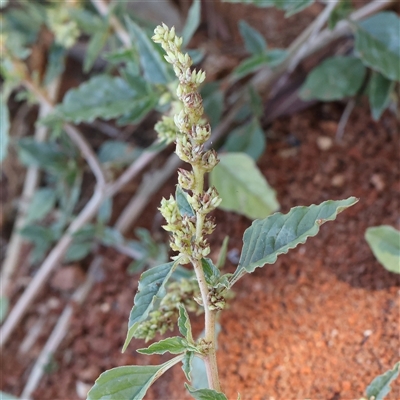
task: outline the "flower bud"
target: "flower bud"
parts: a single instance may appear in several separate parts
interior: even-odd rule
[[[178,171],[178,182],[181,187],[186,190],[192,190],[194,186],[195,182],[194,174],[191,172],[180,168]]]

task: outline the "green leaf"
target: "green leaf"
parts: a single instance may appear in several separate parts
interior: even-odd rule
[[[201,263],[202,261],[202,266],[204,273],[206,282],[211,286],[213,286],[216,281],[220,276],[220,272],[217,268],[213,263],[211,259],[207,258],[202,258]]]
[[[200,0],[194,0],[189,10],[187,19],[184,27],[182,32],[183,42],[183,46],[186,46],[190,41],[200,24],[201,20],[201,4]]]
[[[371,227],[366,230],[365,237],[373,253],[377,259],[389,272],[400,273],[400,232],[391,226],[385,225],[381,225],[383,226]]]
[[[77,7],[69,7],[68,11],[70,18],[76,22],[80,30],[89,35],[93,35],[93,33],[104,29],[104,21],[95,13],[85,9]]]
[[[244,20],[239,20],[239,30],[242,37],[245,43],[245,48],[249,53],[254,55],[263,53],[267,48],[267,44],[263,36],[257,30],[252,27]]]
[[[48,188],[43,188],[36,190],[30,202],[27,212],[27,223],[43,219],[50,211],[54,208],[56,200],[56,195],[54,189]]]
[[[232,74],[237,80],[247,75],[260,69],[265,66],[273,67],[278,65],[283,62],[287,55],[286,50],[278,49],[272,49],[260,54],[257,54],[250,57],[241,62],[234,70]]]
[[[195,355],[192,360],[192,365],[191,363],[192,371],[192,384],[196,389],[203,388],[208,388],[209,386],[208,384],[207,373],[205,364],[204,359],[200,357]],[[204,330],[200,335],[200,337],[204,336]]]
[[[225,236],[223,243],[221,247],[216,266],[217,269],[219,270],[223,268],[225,264],[228,249],[229,237],[230,236]]]
[[[112,214],[113,199],[110,197],[106,199],[105,199],[100,206],[100,207],[97,214],[97,218],[98,222],[105,225],[109,222]]]
[[[210,184],[216,187],[222,199],[220,208],[227,211],[233,211],[246,216],[252,219],[265,217],[278,209],[279,205],[276,198],[276,192],[271,188],[266,180],[257,167],[253,159],[247,155],[242,153],[229,153],[220,156],[220,162],[210,174]]]
[[[52,81],[58,77],[64,72],[65,66],[65,60],[67,51],[63,46],[53,43],[50,48],[48,58],[46,71],[44,79],[44,85],[49,85]]]
[[[0,97],[0,122],[1,120],[0,127],[0,163],[6,158],[8,145],[9,141],[9,133],[10,125],[9,112],[7,104],[5,97],[2,94]]]
[[[375,121],[379,120],[380,117],[389,104],[390,100],[390,95],[394,87],[394,81],[389,80],[381,74],[379,72],[373,71],[372,75],[369,82],[368,89],[368,94],[372,115]]]
[[[329,29],[333,30],[338,22],[343,19],[347,18],[349,15],[353,10],[353,8],[351,0],[341,0],[335,8],[334,8],[329,17],[328,25]]]
[[[28,240],[35,243],[46,242],[51,242],[57,239],[55,233],[51,228],[33,224],[30,224],[23,227],[19,232],[19,234]]]
[[[148,355],[155,354],[164,354],[168,352],[172,354],[180,354],[184,352],[187,348],[187,344],[186,340],[180,337],[171,337],[162,340],[158,342],[151,344],[149,347],[135,350],[139,353]]]
[[[387,78],[393,80],[400,81],[400,17],[393,12],[385,11],[377,14],[356,24],[356,35],[355,48],[364,63],[374,69],[379,71]]]
[[[104,227],[104,229],[102,229],[96,232],[96,236],[104,245],[109,246],[115,246],[124,244],[125,239],[121,232],[115,228],[109,227]]]
[[[83,227],[73,234],[73,240],[77,242],[81,242],[85,241],[92,240],[95,238],[96,233],[96,229],[95,225],[89,223],[83,226]]]
[[[120,77],[113,77],[106,75],[98,75],[81,84],[78,88],[70,89],[65,96],[61,105],[56,108],[62,115],[64,119],[75,123],[88,122],[92,122],[97,118],[101,118],[107,120],[121,116],[129,113],[136,112],[136,107],[142,107],[142,103],[147,101],[154,96],[144,89],[144,85],[139,85],[135,88]]]
[[[133,48],[119,48],[104,54],[104,58],[109,62],[115,65],[122,64],[122,63],[127,64],[129,64],[130,70],[134,65],[136,68],[136,62],[138,65],[138,55],[135,49]]]
[[[132,339],[139,324],[147,319],[149,313],[153,310],[157,300],[160,300],[165,294],[165,285],[179,262],[173,261],[152,268],[144,272],[140,277],[138,291],[134,299],[134,305],[131,311],[128,324],[128,332],[122,351],[124,352]]]
[[[389,393],[391,389],[390,385],[392,381],[393,381],[398,377],[400,368],[400,362],[397,362],[393,368],[385,373],[375,378],[367,388],[366,393],[368,399],[383,400],[385,396]]]
[[[274,6],[279,9],[286,11],[285,17],[289,17],[303,10],[309,6],[314,3],[314,0],[222,0],[225,2],[235,3],[252,4],[259,7],[272,7]]]
[[[1,295],[3,296],[0,296],[0,323],[2,323],[7,315],[9,308],[9,299],[5,296]]]
[[[93,244],[92,242],[73,242],[68,248],[64,256],[64,262],[71,262],[78,261],[83,259],[90,254]]]
[[[130,18],[126,17],[127,28],[134,43],[136,43],[139,51],[141,65],[143,70],[144,76],[148,82],[166,84],[171,80],[171,75],[167,66],[167,64],[155,44],[150,39],[146,32],[145,32],[134,22]]]
[[[201,89],[201,94],[203,98],[203,106],[206,114],[209,120],[209,122],[212,128],[216,127],[220,121],[223,112],[224,104],[224,94],[219,88],[219,84],[216,82],[209,82],[204,85]]]
[[[243,238],[243,246],[239,264],[231,281],[231,285],[235,282],[245,273],[252,273],[257,267],[261,267],[267,264],[274,264],[279,254],[285,254],[290,250],[306,242],[307,238],[315,236],[318,232],[322,224],[335,219],[339,213],[358,202],[354,196],[347,199],[337,201],[329,200],[317,205],[312,205],[308,207],[293,207],[288,214],[277,213],[262,220],[256,220],[252,224],[245,232]]]
[[[192,334],[191,326],[189,316],[184,306],[180,303],[178,306],[179,310],[178,327],[180,332],[186,339],[188,343],[193,344],[194,342]]]
[[[41,260],[54,242],[58,239],[58,235],[56,233],[52,228],[44,227],[37,225],[32,224],[24,227],[19,231],[20,235],[24,237],[26,240],[30,241],[34,244],[34,248],[31,254],[31,262],[35,263]]]
[[[204,59],[205,55],[205,51],[201,49],[187,49],[187,52],[192,60],[193,64],[193,65],[197,65]]]
[[[192,361],[193,361],[194,353],[195,352],[187,351],[184,356],[183,360],[182,361],[182,369],[188,381],[191,381]]]
[[[185,383],[185,386],[194,399],[199,400],[228,400],[226,396],[222,393],[211,389],[196,389]]]
[[[259,94],[252,85],[249,85],[248,89],[250,104],[250,108],[252,112],[255,117],[259,118],[262,116],[263,112],[263,102],[261,97]]]
[[[115,368],[107,371],[101,374],[87,395],[87,400],[141,400],[145,395],[149,387],[165,372],[174,365],[182,360],[183,356],[178,356],[163,364],[154,366],[150,365],[144,366],[124,366]]]
[[[285,17],[289,17],[303,10],[313,4],[315,0],[295,0],[297,1],[289,0],[275,0],[276,2],[276,7],[281,9],[280,4],[284,4],[283,5],[282,9],[286,11],[285,16]]]
[[[85,73],[89,72],[107,41],[109,34],[108,27],[106,24],[103,28],[93,33],[91,37],[87,47],[86,56],[84,62],[83,70]]]
[[[134,111],[129,112],[117,120],[117,125],[122,126],[129,124],[138,124],[157,104],[158,100],[155,93],[148,93],[148,95],[136,101]]]
[[[21,161],[28,166],[36,166],[47,169],[50,172],[65,175],[68,171],[69,160],[67,155],[63,152],[62,148],[55,143],[39,142],[32,138],[24,138],[18,141],[18,150]]]
[[[103,142],[98,151],[98,158],[101,163],[111,163],[120,166],[128,165],[136,159],[139,154],[140,150],[134,149],[133,150],[132,146],[125,142],[116,140],[108,140]]]
[[[310,72],[305,82],[300,89],[300,97],[305,100],[317,99],[325,101],[337,100],[357,94],[365,78],[366,69],[361,61],[355,57],[336,56],[328,58]]]
[[[9,394],[2,391],[0,391],[0,399],[3,400],[20,400],[20,399],[14,396]],[[4,0],[0,0],[2,1]]]
[[[229,135],[224,145],[223,149],[229,152],[238,152],[245,153],[251,157],[255,161],[264,153],[266,146],[266,142],[264,133],[257,119],[253,118],[251,121],[233,130]]]
[[[186,193],[183,190],[180,185],[176,185],[176,190],[175,197],[180,215],[183,217],[183,216],[194,217],[195,213],[192,207],[189,202],[188,202]]]

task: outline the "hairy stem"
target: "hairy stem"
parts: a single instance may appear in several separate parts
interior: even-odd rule
[[[205,316],[205,340],[209,346],[207,353],[204,357],[209,387],[217,391],[221,391],[216,355],[216,331],[215,327],[216,321],[216,316],[217,312],[209,309],[209,291],[202,266],[201,259],[194,259],[192,262],[201,293]],[[195,165],[194,164],[193,169],[195,177],[195,187],[193,191],[195,195],[201,195],[204,191],[204,170]],[[196,235],[195,239],[198,244],[202,238],[202,233],[205,217],[204,213],[196,212]]]
[[[207,377],[210,388],[220,392],[221,388],[219,378],[216,354],[216,328],[215,330],[217,312],[209,309],[209,303],[208,296],[209,292],[202,267],[201,260],[192,260],[192,262],[199,286],[204,307],[205,319],[205,336],[204,338],[209,347],[203,359],[206,367]]]

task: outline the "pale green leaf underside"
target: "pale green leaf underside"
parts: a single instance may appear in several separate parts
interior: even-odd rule
[[[354,196],[344,200],[337,201],[329,200],[317,205],[312,205],[308,207],[293,207],[288,214],[276,213],[262,220],[257,220],[245,231],[243,239],[243,247],[238,267],[233,276],[231,284],[235,283],[244,273],[252,273],[257,267],[261,267],[266,264],[270,264],[274,263],[280,254],[284,254],[298,245],[305,243],[308,237],[314,236],[318,233],[320,226],[324,223],[335,219],[338,214],[359,201]]]
[[[393,12],[381,12],[367,19],[358,23],[356,33],[355,48],[362,59],[367,65],[383,74],[383,75],[392,80],[400,81],[400,17]]]
[[[182,361],[182,369],[188,381],[191,381],[192,361],[194,357],[194,352],[189,351],[187,352],[186,352]]]
[[[166,371],[181,360],[184,356],[179,356],[163,364],[154,366],[128,366],[118,367],[107,371],[101,374],[87,395],[87,400],[142,400],[151,384],[157,379]]]
[[[187,342],[181,337],[169,337],[158,342],[151,344],[148,348],[137,349],[138,353],[150,355],[151,354],[164,354],[168,352],[172,354],[180,354],[186,351],[187,346]]]
[[[105,75],[100,75],[94,77],[82,84],[77,88],[69,90],[65,96],[62,103],[56,108],[62,115],[65,120],[80,123],[84,121],[91,122],[98,117],[107,120],[121,116],[132,112],[138,106],[142,107],[143,102],[148,100],[151,96],[148,92],[144,91],[142,85],[136,90],[120,77],[113,77]]]
[[[390,370],[383,374],[375,378],[367,388],[366,393],[368,399],[373,398],[376,400],[383,400],[388,393],[390,392],[391,388],[390,386],[391,382],[395,380],[399,374],[400,366],[400,362],[395,364],[392,370]]]
[[[397,273],[400,273],[400,232],[391,226],[385,225],[381,226],[373,227],[366,229],[365,238],[378,261],[389,271]]]
[[[0,163],[4,160],[7,154],[7,151],[9,139],[9,131],[10,127],[9,112],[6,101],[4,96],[0,96],[0,122],[1,120],[0,127]]]
[[[20,400],[20,399],[14,396],[9,394],[2,391],[0,391],[0,399],[3,400]],[[0,9],[1,7],[1,1],[0,3]]]
[[[186,46],[190,41],[200,24],[201,18],[201,4],[200,0],[194,0],[189,10],[187,19],[184,27],[182,32],[183,42],[183,46]]]
[[[1,297],[0,295],[0,323],[2,323],[6,316],[8,312],[9,308],[9,299],[6,297],[2,295]]]
[[[242,153],[229,153],[220,156],[220,162],[210,174],[211,185],[216,187],[222,199],[220,208],[227,211],[234,211],[246,216],[251,219],[258,218],[263,218],[280,208],[276,198],[276,192],[271,188],[251,157]]]
[[[192,334],[191,325],[190,321],[189,316],[183,304],[179,304],[178,306],[179,310],[178,327],[180,332],[186,339],[189,343],[194,343]]]
[[[27,212],[27,223],[30,223],[34,221],[40,220],[46,216],[53,208],[55,204],[56,200],[56,194],[54,190],[49,188],[40,188],[42,189],[37,189],[32,198],[29,205]]]
[[[135,296],[134,301],[134,305],[131,311],[128,324],[128,333],[122,351],[125,351],[140,323],[146,320],[149,314],[153,309],[157,299],[162,298],[165,292],[165,285],[170,277],[177,263],[175,262],[171,262],[157,266],[146,271],[141,276],[139,282],[138,292]]]
[[[210,389],[196,389],[185,383],[185,386],[194,399],[199,400],[227,400],[227,398],[223,393]]]
[[[352,57],[337,56],[328,58],[310,72],[300,90],[300,97],[305,100],[317,99],[325,101],[329,101],[338,100],[346,97],[355,95],[361,87],[366,73],[366,68],[358,58]]]

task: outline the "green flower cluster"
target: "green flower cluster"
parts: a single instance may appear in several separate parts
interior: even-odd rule
[[[48,24],[52,32],[54,33],[56,42],[66,48],[71,48],[76,42],[80,35],[80,31],[78,26],[76,22],[70,16],[68,7],[66,7],[64,3],[60,2],[53,8],[47,10],[47,16]]]
[[[165,229],[171,233],[171,248],[180,254],[174,258],[179,258],[182,265],[194,260],[199,260],[209,254],[210,248],[204,236],[212,233],[215,228],[214,221],[206,215],[218,206],[221,200],[216,189],[212,187],[204,192],[204,174],[211,171],[219,161],[214,150],[205,150],[204,145],[211,135],[211,129],[209,124],[204,122],[202,118],[204,111],[201,97],[198,91],[199,85],[205,80],[205,71],[191,70],[192,61],[188,54],[181,52],[182,38],[176,36],[174,27],[170,29],[164,24],[155,29],[153,41],[160,44],[166,53],[165,59],[172,65],[179,82],[176,93],[182,104],[182,108],[174,117],[174,123],[177,130],[176,139],[176,152],[180,159],[192,165],[192,172],[182,169],[178,170],[178,182],[182,189],[192,192],[192,195],[186,193],[188,200],[197,216],[181,215],[174,197],[162,200],[160,210],[167,222]],[[161,124],[171,123],[163,120]]]
[[[199,314],[204,310],[194,299],[199,297],[200,295],[198,284],[196,280],[186,279],[180,279],[182,280],[170,284],[167,289],[167,294],[162,300],[158,309],[150,313],[148,319],[142,323],[140,325],[135,333],[135,337],[139,339],[145,339],[146,342],[153,339],[157,333],[162,335],[168,330],[172,331],[176,324],[179,314],[179,304],[183,304],[187,311]]]

